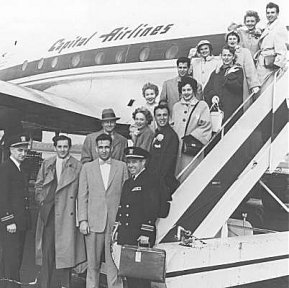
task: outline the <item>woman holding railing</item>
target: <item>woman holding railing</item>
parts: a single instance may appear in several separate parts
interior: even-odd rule
[[[243,69],[239,64],[235,64],[236,60],[236,56],[234,48],[228,46],[224,46],[222,50],[221,56],[223,64],[220,68],[215,70],[211,75],[209,80],[204,90],[205,101],[208,103],[209,107],[211,107],[213,103],[214,96],[217,96],[219,99],[219,105],[220,109],[224,112],[223,124],[243,102]],[[242,113],[242,110],[239,111]]]

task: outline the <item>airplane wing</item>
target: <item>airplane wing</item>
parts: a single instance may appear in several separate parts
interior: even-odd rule
[[[57,95],[28,88],[13,84],[8,82],[0,81],[0,129],[5,129],[16,121],[20,121],[23,127],[30,127],[47,131],[53,131],[76,134],[86,134],[90,132],[100,130],[101,124],[92,110],[88,105],[83,105],[66,98]]]

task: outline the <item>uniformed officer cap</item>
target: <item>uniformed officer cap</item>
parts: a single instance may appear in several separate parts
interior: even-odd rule
[[[125,153],[125,157],[128,158],[146,159],[150,157],[150,153],[147,151],[139,147],[136,147],[132,146],[134,147],[129,147],[125,148],[124,153]]]
[[[10,147],[16,147],[26,145],[30,144],[29,143],[29,138],[25,135],[20,134],[18,135],[14,135],[10,137],[7,141],[7,146]]]

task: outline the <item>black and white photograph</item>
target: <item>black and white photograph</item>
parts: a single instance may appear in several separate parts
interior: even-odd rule
[[[0,40],[0,288],[288,288],[289,282],[289,77],[288,65],[289,5],[287,0],[208,0],[204,1],[188,0],[12,0],[1,3]]]

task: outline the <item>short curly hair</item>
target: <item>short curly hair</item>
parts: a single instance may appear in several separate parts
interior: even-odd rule
[[[135,120],[137,112],[138,113],[142,113],[145,117],[147,121],[148,125],[150,125],[152,123],[153,119],[153,117],[151,113],[147,108],[143,107],[140,107],[136,109],[135,110],[132,114],[132,118]]]
[[[144,85],[142,88],[142,93],[144,98],[145,96],[145,91],[148,89],[154,90],[156,97],[157,97],[159,93],[159,89],[158,86],[152,83],[149,82],[145,84]]]
[[[182,91],[182,88],[188,84],[192,87],[193,92],[196,94],[197,93],[198,85],[197,81],[194,78],[187,76],[183,77],[182,77],[181,81],[178,84],[178,90],[181,95]]]
[[[244,24],[245,22],[247,17],[254,17],[256,19],[256,23],[260,22],[260,18],[257,12],[252,10],[248,10],[247,12],[246,10],[246,13],[244,17]]]
[[[230,32],[226,34],[226,39],[225,39],[227,44],[229,36],[233,36],[237,37],[237,40],[239,44],[240,42],[240,35],[235,31],[230,31]]]

